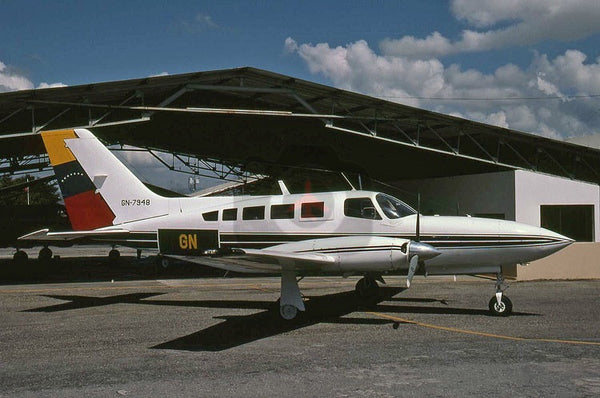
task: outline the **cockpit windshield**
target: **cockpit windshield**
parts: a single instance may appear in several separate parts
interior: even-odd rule
[[[386,194],[380,193],[376,195],[376,199],[379,205],[386,216],[391,219],[395,219],[404,217],[409,215],[416,214],[415,210],[398,199]]]

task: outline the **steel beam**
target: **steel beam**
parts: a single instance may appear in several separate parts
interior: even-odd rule
[[[14,111],[5,117],[0,120],[0,124],[1,124],[8,120],[17,114],[21,112],[27,108],[28,107],[23,107]]]
[[[453,154],[458,154],[457,150],[453,147],[442,137],[432,128],[428,125],[427,126],[428,130],[429,130],[440,140],[448,147]]]
[[[38,133],[44,129],[44,128],[57,119],[71,110],[71,108],[66,108],[53,117],[44,124],[38,127],[34,126],[33,125],[33,129],[34,133]]]
[[[467,136],[479,149],[491,159],[493,163],[498,163],[498,159],[494,158],[482,145],[469,134],[463,132],[463,135]]]

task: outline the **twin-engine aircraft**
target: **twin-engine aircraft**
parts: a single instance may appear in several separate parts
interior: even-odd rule
[[[42,132],[42,137],[55,173],[74,231],[52,232],[46,229],[23,236],[21,240],[44,244],[46,250],[48,245],[95,241],[138,248],[157,247],[161,254],[231,271],[281,273],[280,315],[285,319],[292,319],[305,309],[297,278],[305,274],[319,272],[363,276],[356,285],[356,292],[364,297],[375,293],[384,273],[407,273],[407,288],[416,272],[428,275],[459,275],[496,274],[496,293],[488,304],[493,315],[508,316],[512,310],[512,303],[503,293],[505,286],[501,266],[529,262],[549,255],[571,244],[571,239],[548,230],[514,222],[467,217],[423,216],[400,200],[384,193],[356,190],[321,193],[290,194],[284,183],[280,182],[282,194],[271,196],[164,198],[152,192],[140,181],[87,129]]]

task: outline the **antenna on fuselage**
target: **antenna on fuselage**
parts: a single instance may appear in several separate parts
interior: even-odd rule
[[[288,189],[283,180],[278,180],[278,184],[280,189],[282,193],[282,195],[290,195],[290,193]]]

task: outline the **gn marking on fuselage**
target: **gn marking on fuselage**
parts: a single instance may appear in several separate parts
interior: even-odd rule
[[[198,248],[198,238],[196,234],[193,234],[190,233],[186,234],[180,234],[179,237],[179,247],[184,250],[190,249],[191,250],[197,250]]]

